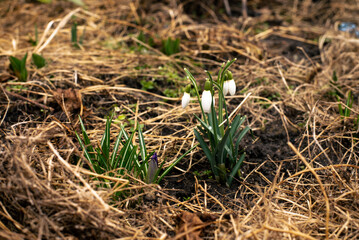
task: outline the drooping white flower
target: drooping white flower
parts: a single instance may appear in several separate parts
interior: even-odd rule
[[[185,87],[184,92],[184,94],[182,98],[182,108],[186,108],[188,105],[190,101],[190,97],[191,85],[189,84]]]
[[[229,86],[228,82],[230,82],[226,80],[225,82],[224,80],[223,87],[223,92],[224,96],[228,95],[229,91]]]
[[[186,92],[184,92],[184,95],[182,97],[182,108],[186,108],[188,105],[190,101],[190,94]]]
[[[233,96],[236,92],[236,85],[234,80],[232,79],[225,82],[228,82],[228,91],[231,96]]]
[[[209,113],[211,111],[211,107],[213,96],[212,98],[211,91],[207,90],[204,90],[202,94],[202,98],[201,101],[203,109],[203,110],[205,113]]]

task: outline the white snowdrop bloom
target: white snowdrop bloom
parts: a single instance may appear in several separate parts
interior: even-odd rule
[[[184,92],[184,94],[182,98],[182,108],[186,108],[188,105],[190,101],[190,94],[186,92]]]
[[[204,90],[202,94],[202,97],[201,101],[203,109],[203,110],[205,113],[209,113],[211,110],[212,99],[214,100],[211,94],[211,91],[209,90]]]
[[[224,81],[223,86],[223,94],[224,96],[228,95],[229,91],[229,83],[228,85],[229,81]]]
[[[236,92],[236,85],[234,80],[232,79],[225,82],[228,82],[228,91],[231,96],[233,96]]]

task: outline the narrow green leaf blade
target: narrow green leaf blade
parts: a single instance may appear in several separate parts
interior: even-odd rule
[[[116,158],[121,142],[122,135],[122,131],[120,131],[115,142],[113,151],[111,155],[110,164],[112,169],[115,169],[116,167],[115,162]]]
[[[218,151],[219,160],[216,165],[224,163],[224,157],[225,157],[223,153],[224,153],[224,148],[227,141],[230,135],[231,128],[229,127],[225,133],[225,134],[221,140],[216,147],[215,152],[214,150],[215,155]]]
[[[147,157],[147,153],[146,146],[144,140],[144,139],[141,128],[138,124],[137,130],[138,128],[138,135],[140,147],[140,152],[142,160],[145,161],[146,157]],[[143,170],[146,174],[148,170],[148,165],[146,164],[144,164],[142,165],[144,169]]]
[[[75,130],[75,134],[80,145],[83,151],[84,151],[84,155],[88,161],[89,161],[96,173],[100,173],[100,171],[95,161],[94,156],[94,155],[89,153],[85,145],[82,141],[78,133]]]
[[[195,145],[186,152],[172,163],[161,175],[156,182],[158,183],[172,170],[181,159],[182,159],[190,152],[196,147],[199,145]]]
[[[194,113],[194,115],[201,124],[203,127],[204,128],[213,135],[214,135],[213,128],[204,122],[196,115]]]
[[[196,138],[205,154],[209,161],[211,166],[212,171],[216,177],[217,175],[218,177],[218,171],[215,166],[216,166],[215,159],[215,154],[212,154],[210,150],[200,134],[196,129],[194,129],[194,133]]]
[[[100,169],[104,170],[105,171],[110,171],[109,166],[107,160],[103,154],[104,153],[100,151],[102,150],[98,148],[95,149],[97,153],[97,158]]]
[[[244,136],[245,136],[250,129],[250,128],[251,127],[247,126],[241,131],[240,131],[235,144],[234,155],[234,159],[236,159],[238,155],[239,147],[239,145]]]
[[[238,161],[232,170],[229,176],[228,175],[227,186],[229,187],[231,186],[233,179],[236,173],[237,173],[243,162],[245,157],[245,153],[243,153]]]
[[[22,65],[20,60],[18,58],[11,56],[9,56],[10,66],[11,70],[13,70],[15,72],[20,72],[21,70],[21,65]]]

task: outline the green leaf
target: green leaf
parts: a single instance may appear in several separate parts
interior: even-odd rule
[[[72,25],[71,30],[71,41],[75,46],[78,42],[77,33],[77,24],[75,21]]]
[[[121,150],[121,154],[122,158],[119,167],[122,168],[128,165],[129,164],[128,161],[132,161],[133,160],[128,157],[130,156],[132,151],[133,151],[134,147],[132,144],[132,141],[134,134],[133,132],[131,135],[126,141],[122,149]]]
[[[165,163],[167,158],[165,158],[162,162],[160,166],[159,166],[153,179],[153,183],[157,183],[158,184],[162,179],[165,175],[160,179],[158,177],[160,173],[161,169],[162,171],[163,166]]]
[[[197,126],[197,129],[201,131],[200,132],[204,135],[202,136],[207,136],[209,138],[210,146],[215,146],[215,144],[214,135],[212,134],[208,134],[201,126]]]
[[[125,160],[125,164],[126,163],[124,166],[125,169],[130,172],[136,164],[137,162],[138,164],[138,159],[136,155],[137,146],[134,146],[132,150],[131,150],[129,154],[124,156]]]
[[[249,125],[248,127],[247,125],[239,134],[237,138],[235,147],[234,152],[234,159],[236,159],[238,154],[239,146],[240,143],[242,139],[247,133],[250,129]]]
[[[26,81],[28,77],[28,73],[26,67],[26,62],[28,54],[26,53],[21,61],[21,69],[20,74],[21,78],[20,76],[20,81]]]
[[[80,137],[76,131],[75,132],[77,139],[78,140],[81,147],[84,152],[84,154],[86,158],[91,164],[96,173],[99,173],[100,171],[99,169],[93,160],[94,160],[93,156],[92,155],[94,154],[90,154],[87,149],[85,145],[82,141]]]
[[[120,131],[115,142],[114,148],[111,156],[110,163],[112,169],[113,169],[117,168],[115,160],[116,160],[117,153],[121,142],[122,135],[122,131]]]
[[[106,160],[109,160],[110,144],[110,130],[113,116],[113,112],[110,117],[107,117],[105,131],[101,141],[101,148],[103,155]]]
[[[232,170],[228,178],[227,182],[227,186],[230,187],[232,183],[234,177],[236,173],[237,173],[243,162],[245,157],[245,153],[243,153],[238,161]]]
[[[107,160],[103,154],[103,153],[100,148],[96,148],[97,156],[98,163],[100,167],[103,171],[108,171],[112,169],[109,169],[109,166]]]
[[[202,121],[198,116],[194,114],[194,115],[201,124],[203,127],[207,132],[208,135],[208,132],[212,134],[214,136],[215,136],[213,130],[213,128],[209,125]]]
[[[10,66],[10,68],[14,73],[19,80],[19,81],[23,81],[23,82],[27,80],[28,74],[26,67],[27,52],[24,57],[20,60],[18,58],[11,56],[9,56]]]
[[[21,65],[22,65],[21,61],[17,58],[12,56],[9,56],[10,63],[10,67],[12,71],[16,72],[20,72],[21,70]]]
[[[231,127],[229,127],[226,132],[225,134],[221,140],[216,147],[214,153],[216,154],[218,151],[219,160],[218,162],[216,161],[217,164],[221,164],[224,163],[224,157],[225,159],[224,152],[224,148],[229,136],[230,136]]]
[[[146,146],[144,140],[144,138],[142,132],[141,127],[138,126],[137,128],[138,130],[138,135],[140,147],[140,152],[142,160],[145,161],[146,157],[147,157],[147,153]],[[146,174],[148,170],[147,164],[142,165],[144,166],[143,172],[144,171]]]
[[[352,108],[353,101],[353,97],[351,91],[349,91],[348,94],[346,104],[344,115],[345,117],[349,117],[351,112],[350,108]]]
[[[218,124],[218,122],[216,114],[213,114],[214,110],[213,103],[212,101],[212,107],[211,105],[212,110],[211,111],[208,115],[208,120],[209,124],[213,130],[214,139],[216,144],[216,146],[221,139],[220,130]]]
[[[209,161],[213,172],[215,176],[218,176],[218,172],[215,166],[215,154],[212,154],[210,150],[202,137],[196,129],[194,129],[194,133],[196,138],[205,154]]]
[[[84,125],[80,116],[79,115],[79,120],[82,133],[84,139],[84,143],[86,147],[87,151],[89,151],[91,159],[95,159],[95,151],[92,145],[91,144],[91,143],[88,136]]]
[[[142,87],[142,90],[147,90],[154,89],[155,84],[153,84],[155,83],[151,81],[141,80],[140,83]]]
[[[43,3],[48,4],[52,2],[52,0],[36,0],[39,2]]]
[[[239,130],[240,126],[242,125],[246,118],[247,117],[242,117],[239,115],[237,115],[234,119],[231,124],[232,129],[231,132],[232,136],[234,136],[236,131]]]
[[[35,53],[33,53],[32,56],[33,64],[34,62],[35,66],[39,69],[45,66],[46,65],[46,61],[42,56]]]
[[[156,181],[156,183],[158,183],[173,169],[180,160],[184,158],[184,157],[196,147],[199,145],[196,145],[194,146],[177,159],[167,168],[166,169]],[[161,168],[163,164],[162,162],[161,166]]]
[[[82,0],[67,0],[79,6],[84,6],[84,4]]]

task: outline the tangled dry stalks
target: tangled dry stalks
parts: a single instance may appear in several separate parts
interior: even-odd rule
[[[242,17],[240,5],[230,4],[232,17],[222,13],[223,1],[111,1],[85,1],[86,7],[80,8],[69,1],[55,0],[50,5],[32,1],[2,1],[0,11],[0,85],[0,239],[279,239],[359,239],[358,130],[354,128],[354,122],[359,113],[359,75],[358,38],[337,30],[338,23],[350,21],[358,24],[359,5],[350,1],[277,1],[271,4],[260,0],[248,1],[248,17]],[[248,99],[240,108],[241,114],[246,114],[254,133],[254,139],[248,137],[246,144],[248,155],[243,168],[243,178],[230,190],[194,173],[207,165],[203,155],[196,149],[166,180],[162,186],[150,185],[128,178],[99,176],[89,171],[73,132],[79,129],[77,115],[81,115],[86,121],[91,139],[99,139],[104,128],[105,117],[111,109],[116,109],[118,115],[124,115],[128,130],[136,124],[143,124],[147,147],[158,152],[161,160],[171,161],[195,144],[193,133],[196,122],[192,115],[200,110],[194,103],[184,111],[180,106],[180,88],[187,84],[183,68],[188,67],[201,82],[205,79],[204,68],[216,73],[224,60],[238,58],[231,68],[239,90],[237,95],[229,97],[229,108],[232,112],[247,95]],[[26,52],[42,54],[49,63],[44,69],[37,69],[28,61],[30,77],[26,82],[15,81],[9,69],[8,56],[22,57]],[[331,93],[336,89],[342,96],[343,105],[348,92],[352,92],[354,99],[350,117],[343,119],[338,112],[338,101]],[[181,39],[181,52],[168,56],[161,51],[161,42],[169,37]],[[75,21],[78,26],[78,34],[84,36],[83,44],[76,48],[71,44],[71,26]],[[98,176],[117,183],[113,189],[99,188]],[[110,197],[117,191],[127,192],[129,197],[115,201]],[[39,36],[38,45],[32,46],[28,39],[35,39],[34,30],[36,24]],[[141,80],[155,83],[155,89],[142,89]],[[153,44],[139,40],[137,36],[142,31],[147,38],[153,38]],[[331,83],[334,71],[338,77],[337,86]],[[165,94],[165,89],[171,89],[175,94]],[[119,131],[119,125],[113,124],[114,132]]]

